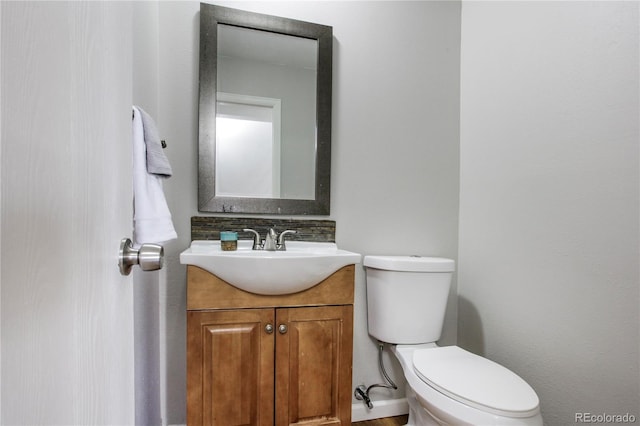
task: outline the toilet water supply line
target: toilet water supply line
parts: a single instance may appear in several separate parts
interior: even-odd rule
[[[370,410],[373,408],[373,404],[370,399],[369,394],[372,389],[377,387],[390,389],[397,390],[397,386],[391,379],[387,373],[384,366],[383,358],[383,354],[384,344],[378,340],[378,356],[379,366],[384,377],[387,383],[383,384],[375,384],[365,387],[365,385],[361,385],[357,386],[354,392],[354,395],[357,400],[362,400]]]

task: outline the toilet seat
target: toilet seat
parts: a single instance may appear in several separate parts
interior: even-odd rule
[[[456,346],[450,346],[416,350],[413,354],[413,368],[418,377],[425,383],[438,391],[459,402],[483,411],[502,416],[511,417],[529,417],[535,415],[539,410],[539,400],[534,390],[520,377],[506,368],[492,361],[476,355]]]

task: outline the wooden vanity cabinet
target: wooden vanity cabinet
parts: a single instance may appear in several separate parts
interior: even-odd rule
[[[231,286],[208,272],[194,266],[188,266],[187,322],[187,425],[258,425],[262,426],[311,425],[351,425],[351,387],[352,365],[354,266],[350,265],[341,269],[313,288],[296,294],[280,296],[265,296],[248,293]]]

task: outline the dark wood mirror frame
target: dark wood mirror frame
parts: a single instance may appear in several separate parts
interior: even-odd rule
[[[330,215],[331,127],[332,67],[332,27],[290,19],[201,3],[200,10],[200,52],[199,79],[200,83],[199,120],[198,209],[203,212],[304,215]],[[316,95],[316,147],[315,196],[314,200],[234,197],[215,196],[215,157],[217,70],[217,24],[225,24],[317,40],[318,44],[318,59]]]

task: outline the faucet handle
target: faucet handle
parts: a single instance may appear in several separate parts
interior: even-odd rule
[[[285,251],[286,251],[285,240],[285,235],[288,234],[295,234],[298,232],[294,230],[284,230],[278,237],[277,244],[278,250]]]
[[[249,228],[246,228],[242,230],[245,232],[252,232],[254,235],[254,242],[252,248],[254,250],[260,250],[261,248],[261,241],[260,236],[258,232],[254,230]]]

